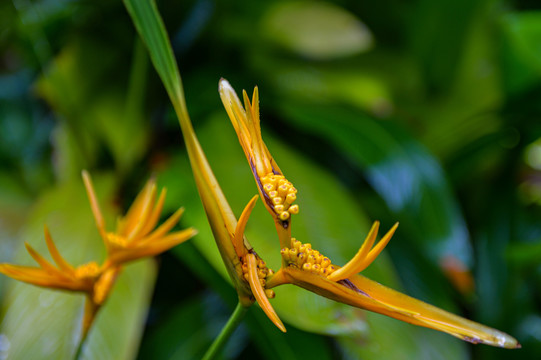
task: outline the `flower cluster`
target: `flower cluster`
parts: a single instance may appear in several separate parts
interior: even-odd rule
[[[256,86],[250,103],[247,93],[243,90],[244,108],[231,85],[224,79],[221,79],[219,85],[220,96],[241,144],[255,179],[260,196],[275,222],[281,247],[282,267],[276,272],[262,272],[259,285],[266,291],[276,286],[284,284],[293,284],[333,300],[386,315],[410,323],[442,331],[469,342],[480,343],[508,348],[517,348],[521,345],[512,337],[502,332],[457,316],[391,289],[358,274],[369,266],[387,245],[397,228],[397,222],[374,247],[379,227],[378,220],[374,223],[359,251],[348,263],[341,267],[313,248],[311,244],[300,242],[291,236],[292,214],[299,213],[299,206],[293,203],[297,200],[297,190],[285,177],[262,140],[259,115],[259,94]],[[266,314],[273,313],[271,319],[276,325],[277,318],[266,297],[263,303],[258,296],[258,301]],[[238,253],[240,263],[244,269],[247,255]],[[252,249],[248,256],[256,254]]]

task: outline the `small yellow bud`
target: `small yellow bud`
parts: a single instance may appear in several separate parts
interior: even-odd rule
[[[321,265],[324,269],[325,268],[332,264],[331,263],[330,259],[326,257],[323,257],[322,262],[321,260]]]
[[[294,261],[295,260],[298,253],[298,250],[294,248],[289,250],[289,255],[290,259]]]
[[[290,260],[289,253],[289,249],[287,248],[283,248],[282,250],[281,248],[281,252],[280,250],[282,256],[284,260],[288,261]]]
[[[287,195],[288,193],[289,188],[286,184],[282,184],[277,188],[279,195],[283,197]]]
[[[296,194],[292,193],[288,193],[286,197],[285,202],[287,204],[292,204],[296,199]]]
[[[288,212],[292,214],[297,214],[299,213],[299,209],[298,205],[294,204],[296,205],[292,205],[288,208]]]

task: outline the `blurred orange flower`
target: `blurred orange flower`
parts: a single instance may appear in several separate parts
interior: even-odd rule
[[[149,180],[128,211],[126,216],[118,220],[116,232],[106,232],[103,219],[89,174],[83,170],[83,178],[89,198],[92,210],[100,233],[107,249],[107,257],[101,266],[94,261],[75,267],[70,264],[62,257],[54,243],[47,227],[44,227],[45,238],[49,252],[56,265],[52,264],[39,254],[27,243],[25,244],[28,251],[40,267],[35,267],[6,264],[0,264],[0,272],[14,279],[41,287],[85,293],[86,297],[85,310],[83,322],[83,338],[85,337],[99,309],[107,299],[117,277],[125,263],[145,257],[151,257],[167,250],[187,240],[196,234],[195,230],[191,228],[185,230],[169,233],[179,220],[183,210],[181,208],[159,227],[154,230],[159,219],[165,198],[165,189],[161,191],[159,198],[155,205],[156,187],[154,180]]]

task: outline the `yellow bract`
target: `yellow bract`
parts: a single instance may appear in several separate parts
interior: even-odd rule
[[[268,210],[280,226],[288,229],[290,215],[299,213],[299,206],[293,203],[297,197],[297,190],[284,176],[262,139],[261,133],[259,111],[259,99],[257,86],[254,90],[251,103],[248,97],[247,93],[243,90],[244,108],[235,92],[226,79],[221,79],[219,85],[220,96],[238,137],[258,186],[259,192]],[[287,239],[289,232],[280,239]]]

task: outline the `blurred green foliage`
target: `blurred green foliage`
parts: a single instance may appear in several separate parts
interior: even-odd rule
[[[297,1],[237,2],[161,0],[157,2],[178,59],[191,118],[216,175],[237,216],[257,189],[217,93],[218,78],[226,77],[236,89],[260,87],[263,136],[280,166],[299,190],[301,211],[293,229],[294,236],[317,247],[338,263],[344,263],[359,247],[372,220],[380,219],[384,229],[399,221],[401,225],[387,252],[367,272],[369,277],[424,300],[517,336],[524,348],[513,352],[513,358],[541,359],[541,7],[529,0],[331,2]],[[142,359],[199,358],[219,331],[235,302],[196,191],[177,122],[161,84],[121,2],[77,0],[14,0],[0,3],[0,262],[32,263],[22,244],[45,245],[39,229],[47,222],[63,254],[75,265],[104,255],[83,191],[80,172],[84,167],[101,179],[97,184],[111,221],[128,205],[149,175],[169,189],[165,212],[186,206],[182,227],[195,226],[201,234],[159,258],[157,280],[153,263],[137,263],[127,268],[123,280],[98,319],[87,358]],[[327,301],[294,287],[278,288],[273,301],[289,332],[281,335],[255,306],[226,348],[222,358],[263,357],[269,359],[334,358],[505,359],[509,351],[468,344],[439,333]],[[0,359],[69,358],[77,340],[82,298],[18,284],[1,276],[0,281]],[[279,245],[266,212],[260,204],[248,224],[247,235],[259,254],[275,269],[279,263]],[[474,293],[459,292],[442,262],[449,257],[471,271],[477,284]]]

